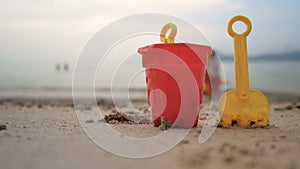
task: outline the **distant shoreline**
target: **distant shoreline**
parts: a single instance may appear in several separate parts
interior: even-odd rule
[[[253,56],[255,55],[251,55],[248,57],[249,61],[300,61],[300,52],[292,52],[294,53],[278,54],[271,54],[259,55]],[[223,61],[234,61],[233,54],[227,54],[225,55],[220,55],[220,59]]]
[[[19,99],[17,98],[26,99],[33,99],[37,98],[50,99],[62,98],[71,99],[75,93],[72,93],[72,88],[55,88],[53,87],[49,88],[45,87],[37,88],[8,88],[0,87],[0,99]],[[94,91],[97,98],[111,98],[111,88],[104,88],[88,89],[84,89],[79,89],[76,93],[76,97],[86,99],[94,98]],[[114,90],[114,97],[122,99],[126,98],[129,92],[130,98],[141,99],[147,99],[147,88],[138,88],[129,90],[121,88]],[[300,93],[292,93],[280,91],[267,91],[259,90],[271,98],[300,98]],[[231,90],[229,87],[227,90]]]

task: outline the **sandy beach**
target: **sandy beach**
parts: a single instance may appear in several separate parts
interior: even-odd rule
[[[258,168],[271,169],[280,168],[293,169],[300,168],[300,163],[299,159],[300,151],[300,97],[292,96],[286,96],[268,95],[271,102],[271,109],[270,126],[266,128],[243,129],[234,127],[230,129],[218,128],[205,144],[199,144],[197,139],[201,130],[201,121],[206,118],[200,115],[200,122],[198,127],[193,129],[183,141],[174,148],[169,151],[158,156],[144,159],[133,159],[120,157],[103,150],[90,139],[83,130],[76,116],[72,99],[1,99],[0,104],[0,160],[1,168],[6,169],[64,168],[68,169],[87,168],[91,169],[96,168],[126,168],[130,169],[149,168],[170,168],[174,169],[185,168]],[[145,137],[154,136],[164,131],[159,128],[156,128],[146,121],[139,124],[131,124],[114,121],[110,125],[121,133],[133,137]],[[108,114],[115,112],[112,102],[106,99],[102,99],[98,102],[105,113]],[[140,107],[142,113],[147,106],[147,100],[136,100],[132,103]],[[86,104],[85,111],[95,111],[95,107],[88,107],[88,101],[83,100],[81,104]],[[106,123],[102,121],[96,121],[90,120],[85,123]],[[209,103],[204,101],[203,111],[209,107]]]

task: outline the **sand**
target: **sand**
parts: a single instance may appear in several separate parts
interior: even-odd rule
[[[274,169],[278,168],[295,169],[300,168],[300,161],[298,160],[300,155],[300,97],[269,95],[271,102],[271,108],[270,127],[265,128],[243,129],[234,127],[230,129],[218,128],[205,144],[198,144],[198,137],[201,130],[201,122],[205,119],[204,115],[200,115],[200,123],[199,127],[192,129],[186,138],[174,148],[158,156],[144,159],[133,159],[116,156],[102,149],[93,142],[83,130],[76,116],[73,103],[71,99],[28,99],[2,99],[0,102],[0,169],[37,169],[42,168],[46,169],[61,168],[67,169],[98,168],[126,168],[130,169],[165,168],[173,169],[186,168],[243,168],[247,169],[254,168]],[[110,125],[121,133],[133,137],[146,137],[158,135],[164,131],[159,128],[156,128],[146,121],[142,121],[141,124],[133,124],[114,122]],[[108,100],[103,99],[98,101],[106,115],[115,112],[113,104]],[[143,112],[147,109],[147,100],[135,100],[134,104]],[[84,111],[95,111],[95,107],[89,107],[88,100],[83,100],[81,104],[86,104]],[[86,123],[100,124],[106,122],[89,119]],[[203,110],[208,109],[209,105],[207,101],[203,105]],[[150,112],[145,112],[142,117],[147,119]]]

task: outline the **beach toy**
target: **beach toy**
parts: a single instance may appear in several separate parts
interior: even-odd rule
[[[264,127],[268,125],[269,121],[269,104],[268,100],[264,94],[256,90],[250,89],[248,73],[248,60],[247,51],[246,36],[248,36],[252,28],[251,23],[249,19],[243,16],[235,16],[229,21],[228,26],[228,31],[229,35],[233,38],[234,42],[234,61],[235,71],[236,89],[226,92],[221,98],[219,107],[221,118],[219,125],[223,127],[230,127],[235,125],[242,127],[250,127],[254,126],[259,127]],[[241,34],[237,34],[232,28],[233,24],[238,21],[243,22],[247,27],[246,31]]]
[[[148,89],[148,101],[151,107],[153,123],[156,128],[163,123],[168,123],[168,124],[183,128],[189,128],[197,126],[198,122],[198,116],[200,109],[200,104],[202,103],[203,83],[207,62],[207,58],[211,53],[211,47],[202,45],[186,43],[174,43],[174,39],[178,30],[175,25],[170,23],[163,27],[160,36],[160,38],[163,44],[154,44],[139,48],[138,51],[142,56],[143,67],[146,68],[146,81]],[[192,75],[199,92],[199,99],[193,100],[188,100],[188,106],[183,107],[180,116],[183,118],[178,118],[182,104],[181,96],[182,94],[180,90],[182,87],[189,93],[196,93],[191,87],[191,84],[187,83],[180,87],[173,75],[177,75],[183,79],[188,75],[183,73],[186,68],[188,68]],[[166,32],[171,32],[167,38],[166,36]],[[154,68],[156,67],[160,67],[162,69]],[[179,59],[182,62],[178,62]]]

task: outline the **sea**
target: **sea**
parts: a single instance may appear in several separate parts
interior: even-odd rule
[[[17,97],[72,97],[72,80],[76,63],[74,62],[61,63],[41,61],[37,62],[31,61],[25,62],[7,61],[3,62],[0,62],[0,98]],[[250,60],[248,64],[249,70],[249,75],[251,88],[270,93],[275,93],[289,95],[300,95],[300,59],[283,59],[279,60],[267,59],[265,60]],[[138,73],[136,77],[132,80],[131,87],[124,83],[124,86],[118,85],[120,93],[127,93],[130,88],[130,91],[140,92],[141,97],[146,98],[147,94],[145,78],[145,73],[143,69],[141,69],[142,71]],[[221,62],[224,69],[224,79],[227,83],[224,90],[227,90],[235,88],[235,81],[233,60],[223,60]],[[110,80],[113,75],[113,71],[106,70],[105,76],[95,78],[95,90],[105,93],[109,93],[111,84]],[[86,69],[81,74],[83,83],[80,88],[82,97],[88,96],[86,91],[90,91],[87,86],[84,85],[84,77],[95,73],[95,70]],[[136,64],[141,66],[141,60],[138,60]]]
[[[264,61],[257,60],[249,61],[248,65],[249,71],[249,76],[250,84],[251,88],[256,89],[270,93],[286,94],[291,95],[300,95],[300,60],[275,60],[269,59],[271,60],[262,60]],[[233,61],[224,61],[222,62],[225,73],[226,80],[228,81],[227,88],[230,89],[235,88],[235,84],[234,67]]]

